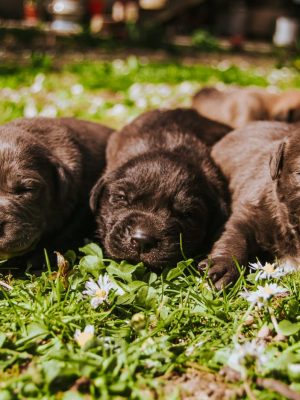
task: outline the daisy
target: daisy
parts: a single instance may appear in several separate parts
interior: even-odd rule
[[[249,263],[250,268],[258,272],[255,278],[256,281],[260,279],[279,278],[286,275],[291,272],[292,272],[292,270],[289,265],[282,264],[278,265],[277,263],[268,263],[268,262],[263,265],[262,265],[259,260],[257,263]]]
[[[267,284],[263,286],[258,285],[258,289],[256,291],[252,292],[247,292],[241,293],[241,296],[245,298],[249,303],[255,304],[259,307],[261,307],[265,304],[267,300],[276,295],[284,293],[288,293],[288,290],[284,288],[279,286],[275,283],[270,283],[272,284]]]
[[[123,290],[113,282],[112,282],[107,274],[99,276],[97,283],[94,280],[90,279],[85,285],[86,290],[82,293],[91,297],[91,306],[95,309],[101,304],[106,301],[107,301],[110,290],[115,290],[117,294],[121,295],[125,293]]]
[[[259,365],[263,365],[267,360],[265,353],[265,344],[261,343],[254,339],[254,340],[241,344],[237,343],[232,350],[226,362],[229,367],[240,373],[243,379],[245,379],[247,374],[247,363],[251,360]]]
[[[87,342],[91,340],[94,336],[94,326],[92,325],[87,325],[83,331],[79,330],[81,329],[76,329],[74,336],[74,338],[77,343],[81,348],[84,347]]]

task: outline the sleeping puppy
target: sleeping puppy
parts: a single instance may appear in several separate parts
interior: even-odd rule
[[[249,125],[245,128],[234,131],[215,145],[212,151],[213,159],[220,168],[229,182],[229,187],[232,197],[232,213],[219,240],[213,246],[210,259],[205,263],[201,263],[200,267],[210,267],[209,275],[219,289],[235,280],[238,275],[233,258],[237,260],[240,265],[246,266],[251,258],[264,254],[268,260],[281,259],[299,265],[300,261],[300,129],[296,126],[278,122],[256,122]]]
[[[300,121],[300,91],[292,90],[276,94],[260,88],[242,88],[236,87],[228,88],[222,91],[212,87],[205,87],[193,96],[193,107],[202,115],[206,117],[232,126],[235,128],[243,127],[249,122],[257,120],[274,120],[286,122],[295,122]]]
[[[230,129],[200,117],[194,110],[178,109],[174,110],[156,110],[145,113],[123,128],[122,132],[115,132],[110,138],[107,149],[107,167],[105,173],[92,190],[90,204],[96,216],[98,229],[97,233],[104,248],[106,255],[117,260],[125,259],[134,263],[142,261],[147,267],[158,268],[178,262],[182,257],[180,242],[181,234],[183,250],[187,256],[193,256],[207,252],[217,231],[223,224],[228,214],[225,184],[218,169],[211,160],[209,148],[202,142],[201,137],[212,143],[216,133],[220,138],[220,129],[225,135]]]
[[[31,119],[20,119],[0,127],[0,158],[1,162],[0,177],[0,256],[2,260],[18,256],[32,251],[39,243],[41,247],[50,245],[63,247],[78,235],[84,235],[85,231],[92,221],[88,205],[89,191],[104,168],[105,160],[105,146],[112,129],[101,125],[85,121],[65,118],[58,119],[35,118]]]

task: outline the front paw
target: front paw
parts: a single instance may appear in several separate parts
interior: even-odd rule
[[[214,283],[215,287],[219,290],[236,281],[239,275],[237,268],[233,259],[232,258],[219,256],[220,257],[216,257],[208,258],[202,261],[198,265],[198,269],[203,272],[203,271],[208,270],[207,277]]]

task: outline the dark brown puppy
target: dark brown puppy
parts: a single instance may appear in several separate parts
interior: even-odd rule
[[[39,243],[46,246],[55,243],[61,246],[68,245],[68,240],[73,239],[80,233],[84,234],[86,228],[91,222],[88,204],[89,191],[103,169],[105,165],[105,150],[107,140],[112,130],[102,125],[79,120],[65,118],[57,119],[35,118],[33,119],[20,119],[0,127],[0,158],[1,162],[0,177],[0,258],[10,258],[27,253]]]
[[[232,213],[219,240],[212,247],[209,275],[219,288],[235,280],[237,276],[237,272],[233,258],[237,260],[240,265],[246,266],[250,258],[258,256],[262,252],[272,260],[276,257],[280,259],[297,259],[300,263],[300,129],[294,125],[277,122],[256,122],[249,125],[245,128],[234,131],[215,145],[212,151],[213,158],[229,181],[229,186],[232,197]]]
[[[172,264],[182,259],[180,244],[180,234],[182,234],[183,246],[186,255],[193,256],[206,252],[210,245],[216,232],[224,222],[228,214],[224,183],[218,169],[211,160],[209,148],[201,141],[202,137],[212,144],[215,133],[220,138],[220,132],[227,133],[229,129],[200,117],[194,110],[178,109],[174,110],[157,110],[146,113],[139,117],[121,131],[113,134],[109,141],[107,151],[107,167],[105,175],[98,182],[92,191],[90,203],[96,215],[98,226],[98,234],[107,255],[117,260],[126,259],[133,262],[143,261],[147,266],[157,268]]]
[[[205,87],[193,96],[193,107],[202,115],[212,119],[232,126],[235,128],[243,127],[249,122],[257,120],[274,120],[288,122],[296,122],[300,120],[300,91],[292,90],[280,93],[271,93],[264,89],[258,88],[241,88],[237,87],[227,88],[222,91],[212,87]]]

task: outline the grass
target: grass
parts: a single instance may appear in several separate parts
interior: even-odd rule
[[[270,400],[285,398],[300,391],[300,338],[299,301],[300,273],[291,273],[279,278],[263,279],[258,271],[245,277],[243,269],[236,285],[225,292],[216,292],[198,272],[192,260],[185,260],[158,273],[147,271],[141,264],[133,265],[104,259],[101,249],[96,244],[90,244],[79,250],[70,251],[61,259],[58,270],[52,270],[51,265],[39,275],[27,270],[22,279],[8,274],[4,262],[0,295],[0,400],[17,399],[157,399],[180,399],[180,388],[176,375],[183,375],[188,368],[215,376],[221,369],[227,378],[220,378],[224,386],[231,390],[231,398]],[[228,83],[281,87],[299,86],[300,82],[294,69],[245,70],[223,63],[215,67],[145,63],[136,58],[104,63],[87,61],[76,65],[68,65],[58,71],[53,69],[50,63],[36,63],[27,67],[4,66],[0,67],[0,118],[2,123],[24,115],[72,115],[105,122],[117,127],[147,108],[162,106],[189,105],[191,93],[203,84]],[[114,289],[98,292],[98,298],[109,296],[94,309],[91,304],[92,297],[83,293],[90,279],[96,280],[103,275],[108,277]],[[262,295],[254,301],[246,300],[273,282],[285,291],[262,300]],[[83,332],[88,325],[93,327],[94,333]],[[201,394],[193,398],[205,398],[210,388]],[[269,389],[267,378],[273,379]]]

